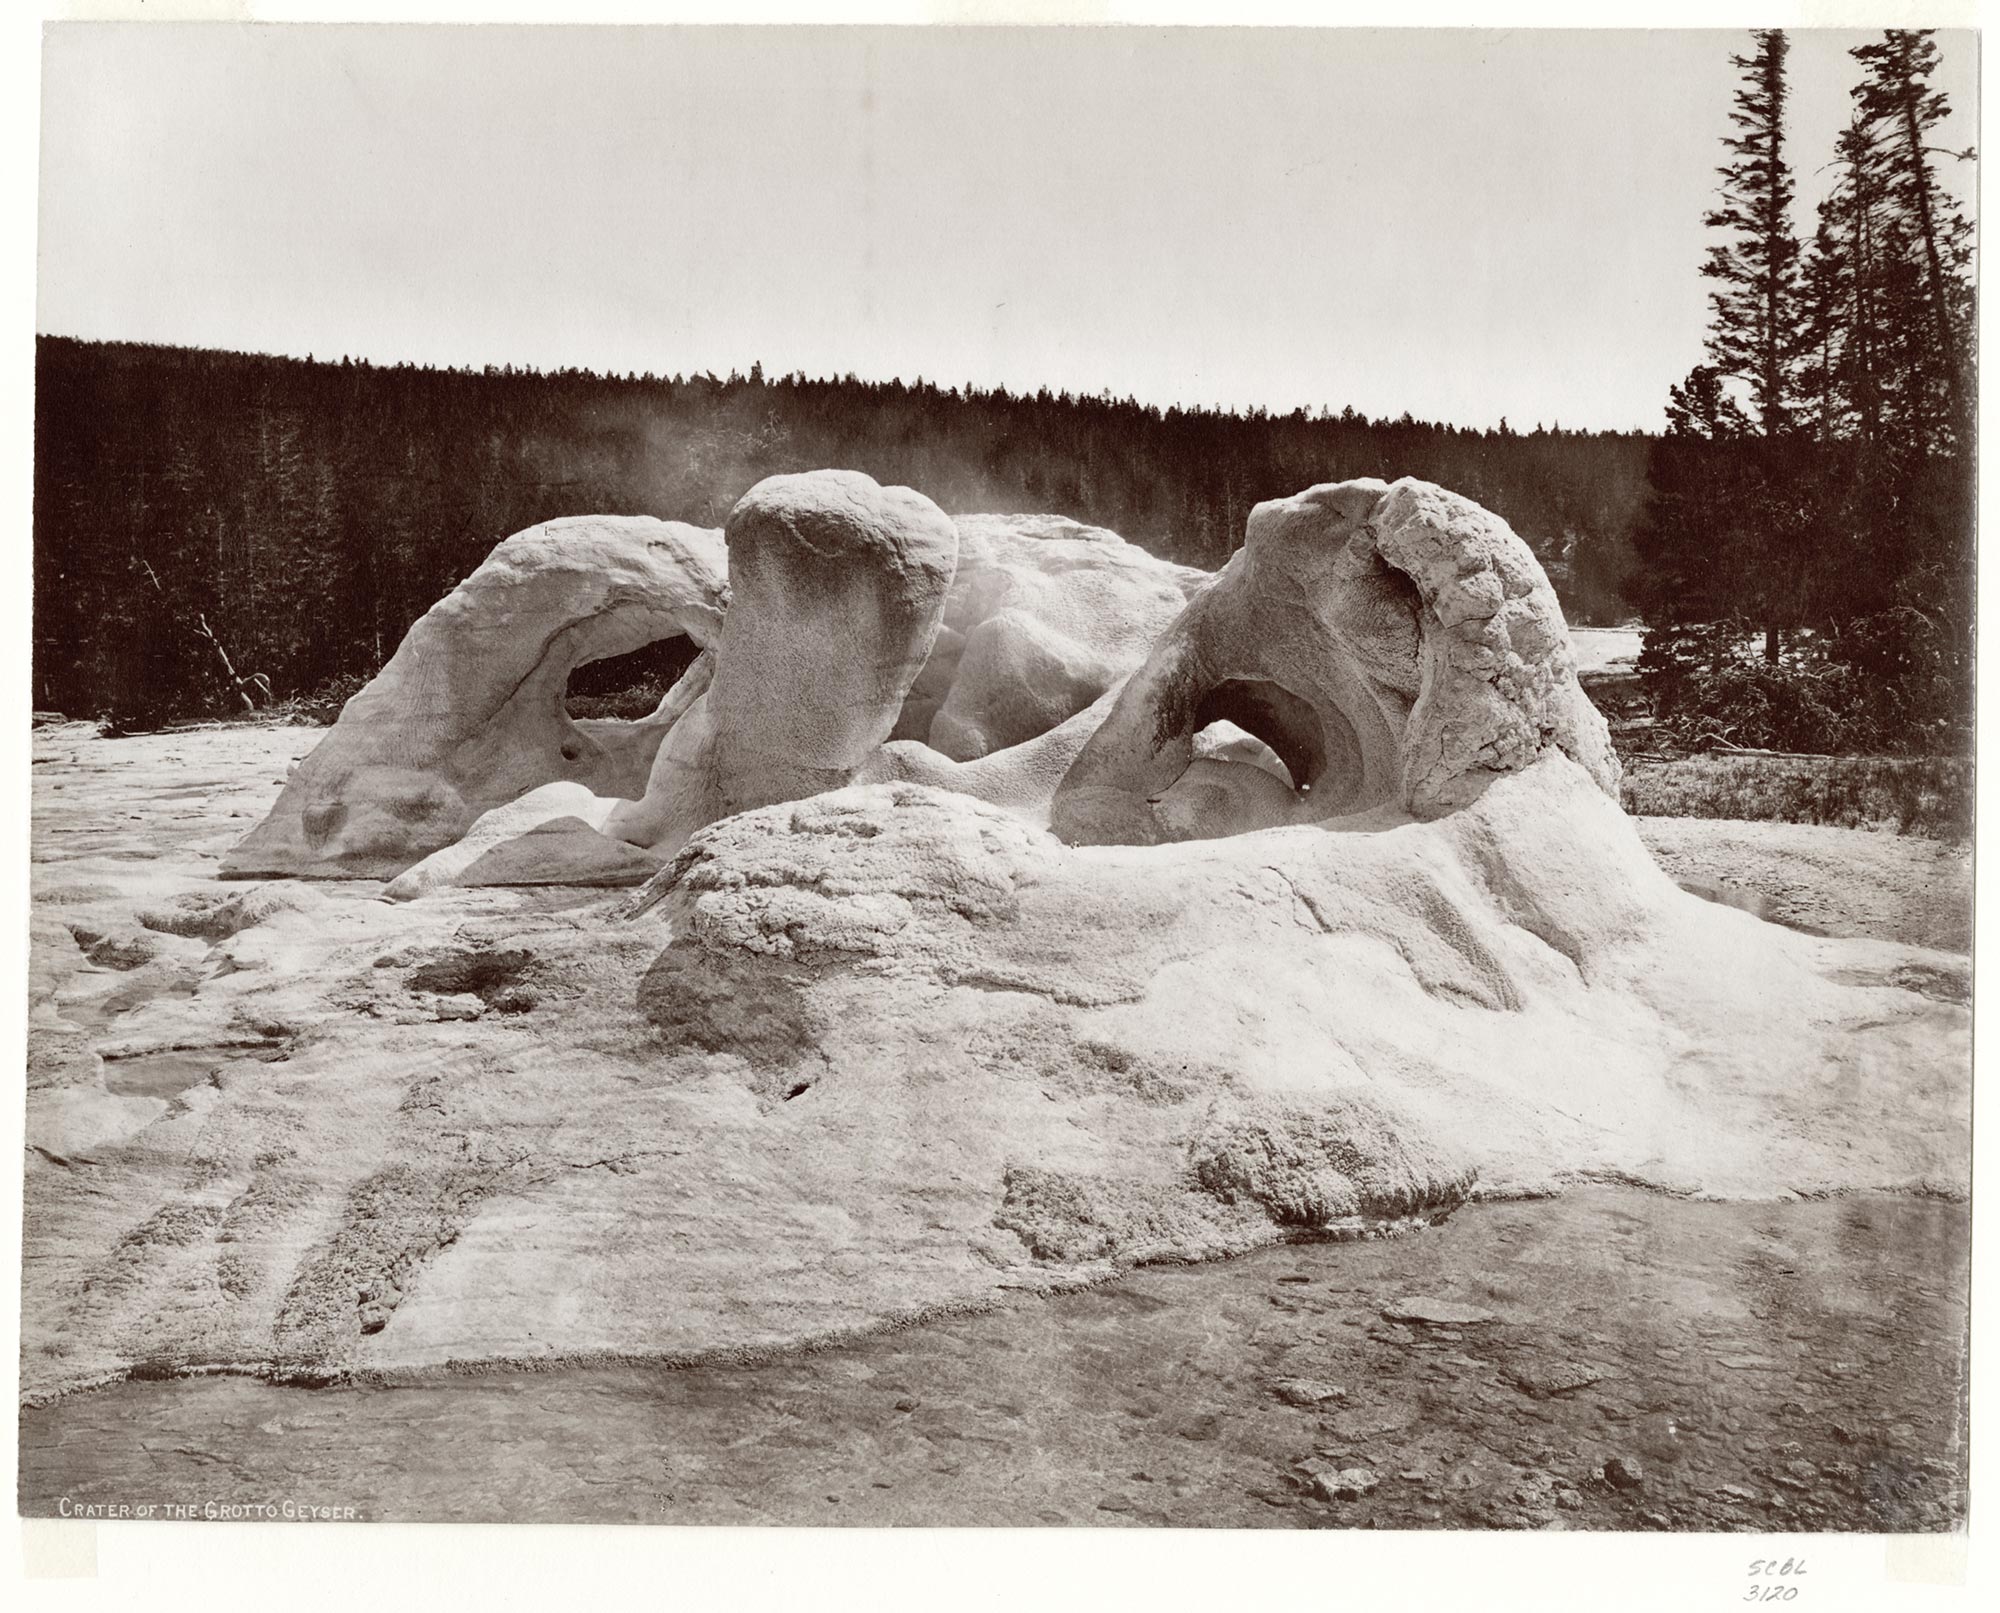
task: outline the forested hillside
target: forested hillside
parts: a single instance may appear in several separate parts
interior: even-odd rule
[[[38,707],[145,722],[242,706],[225,666],[279,698],[375,671],[413,621],[511,532],[568,512],[643,513],[716,525],[750,484],[776,472],[842,465],[921,489],[949,511],[1051,511],[1112,528],[1161,555],[1213,569],[1239,545],[1250,506],[1328,480],[1367,475],[1433,479],[1501,512],[1544,558],[1574,620],[1603,621],[1622,614],[1631,535],[1645,498],[1649,438],[1636,433],[1478,431],[1357,416],[1161,410],[1137,402],[794,377],[673,378],[377,366],[42,337],[37,346],[34,701]]]

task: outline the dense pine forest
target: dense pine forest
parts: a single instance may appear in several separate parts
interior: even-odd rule
[[[1341,412],[1274,414],[1150,408],[1134,401],[761,374],[693,377],[378,366],[43,337],[38,343],[34,506],[36,707],[137,725],[346,688],[392,654],[406,628],[508,534],[563,513],[641,513],[713,525],[764,475],[836,465],[921,489],[949,511],[1049,511],[1108,527],[1162,556],[1214,569],[1239,545],[1250,506],[1324,481],[1364,475],[1434,479],[1501,512],[1544,558],[1573,619],[1600,622],[1624,615],[1632,536],[1646,497],[1647,436],[1548,429],[1479,431]]]

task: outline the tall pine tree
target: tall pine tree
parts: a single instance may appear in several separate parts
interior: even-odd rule
[[[1854,94],[1861,115],[1873,126],[1885,152],[1883,194],[1891,239],[1902,246],[1910,289],[1898,323],[1914,337],[1910,355],[1915,371],[1904,378],[1914,426],[1925,426],[1925,394],[1940,393],[1952,445],[1970,443],[1970,389],[1966,384],[1972,306],[1971,227],[1938,182],[1930,162],[1933,154],[1969,159],[1971,152],[1950,152],[1931,144],[1932,133],[1949,112],[1947,97],[1928,82],[1939,61],[1932,30],[1886,30],[1881,41],[1856,48],[1852,54],[1866,71]]]
[[[1817,229],[1803,269],[1808,310],[1806,371],[1801,386],[1813,405],[1815,433],[1822,444],[1852,437],[1872,445],[1880,429],[1880,373],[1885,343],[1880,327],[1882,151],[1870,121],[1858,111],[1836,139],[1835,181],[1819,207]]]
[[[1803,482],[1791,444],[1800,370],[1806,342],[1799,245],[1790,215],[1795,186],[1784,151],[1787,39],[1782,29],[1753,31],[1753,53],[1730,57],[1741,78],[1724,144],[1732,160],[1719,168],[1720,203],[1706,214],[1703,222],[1726,237],[1710,247],[1702,272],[1714,282],[1707,349],[1713,369],[1747,387],[1760,441],[1747,451],[1761,474],[1746,485],[1762,541],[1733,547],[1736,604],[1763,627],[1767,660],[1779,659],[1784,630],[1797,619],[1802,601],[1802,543],[1807,524],[1798,496]]]
[[[1784,152],[1787,38],[1782,30],[1755,31],[1755,53],[1730,58],[1744,78],[1735,95],[1731,123],[1738,132],[1723,138],[1732,160],[1717,170],[1722,180],[1720,204],[1705,215],[1706,226],[1726,232],[1728,239],[1710,247],[1702,273],[1719,284],[1710,292],[1711,324],[1707,346],[1710,362],[1722,373],[1747,383],[1761,433],[1774,437],[1789,429],[1801,344],[1799,245],[1792,223],[1793,179]]]

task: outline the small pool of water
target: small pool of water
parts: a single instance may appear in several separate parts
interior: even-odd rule
[[[63,1018],[86,1032],[100,1048],[117,1042],[122,1018],[151,1003],[192,997],[198,991],[200,975],[192,969],[146,965],[126,973],[90,965],[80,970],[57,1004]],[[114,1095],[171,1099],[207,1081],[218,1070],[236,1059],[255,1058],[268,1062],[285,1056],[281,1045],[269,1043],[223,1043],[103,1057],[105,1087]]]
[[[197,1049],[175,1049],[104,1060],[104,1080],[107,1090],[115,1095],[170,1099],[208,1081],[212,1074],[234,1058],[244,1056],[244,1049],[201,1048]]]

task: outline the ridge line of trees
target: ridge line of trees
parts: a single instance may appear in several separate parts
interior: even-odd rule
[[[243,679],[262,676],[278,700],[349,688],[378,669],[411,622],[476,566],[501,537],[565,513],[648,514],[712,525],[763,475],[838,464],[921,489],[949,511],[1050,511],[1107,527],[1167,558],[1214,569],[1239,545],[1251,505],[1325,481],[1368,475],[1434,479],[1498,511],[1537,549],[1575,620],[1621,620],[1650,439],[1637,432],[1479,430],[1334,412],[1161,408],[1113,398],[793,376],[615,376],[492,365],[478,371],[298,359],[43,336],[36,350],[34,705],[78,716],[107,715],[126,727],[241,708]]]

